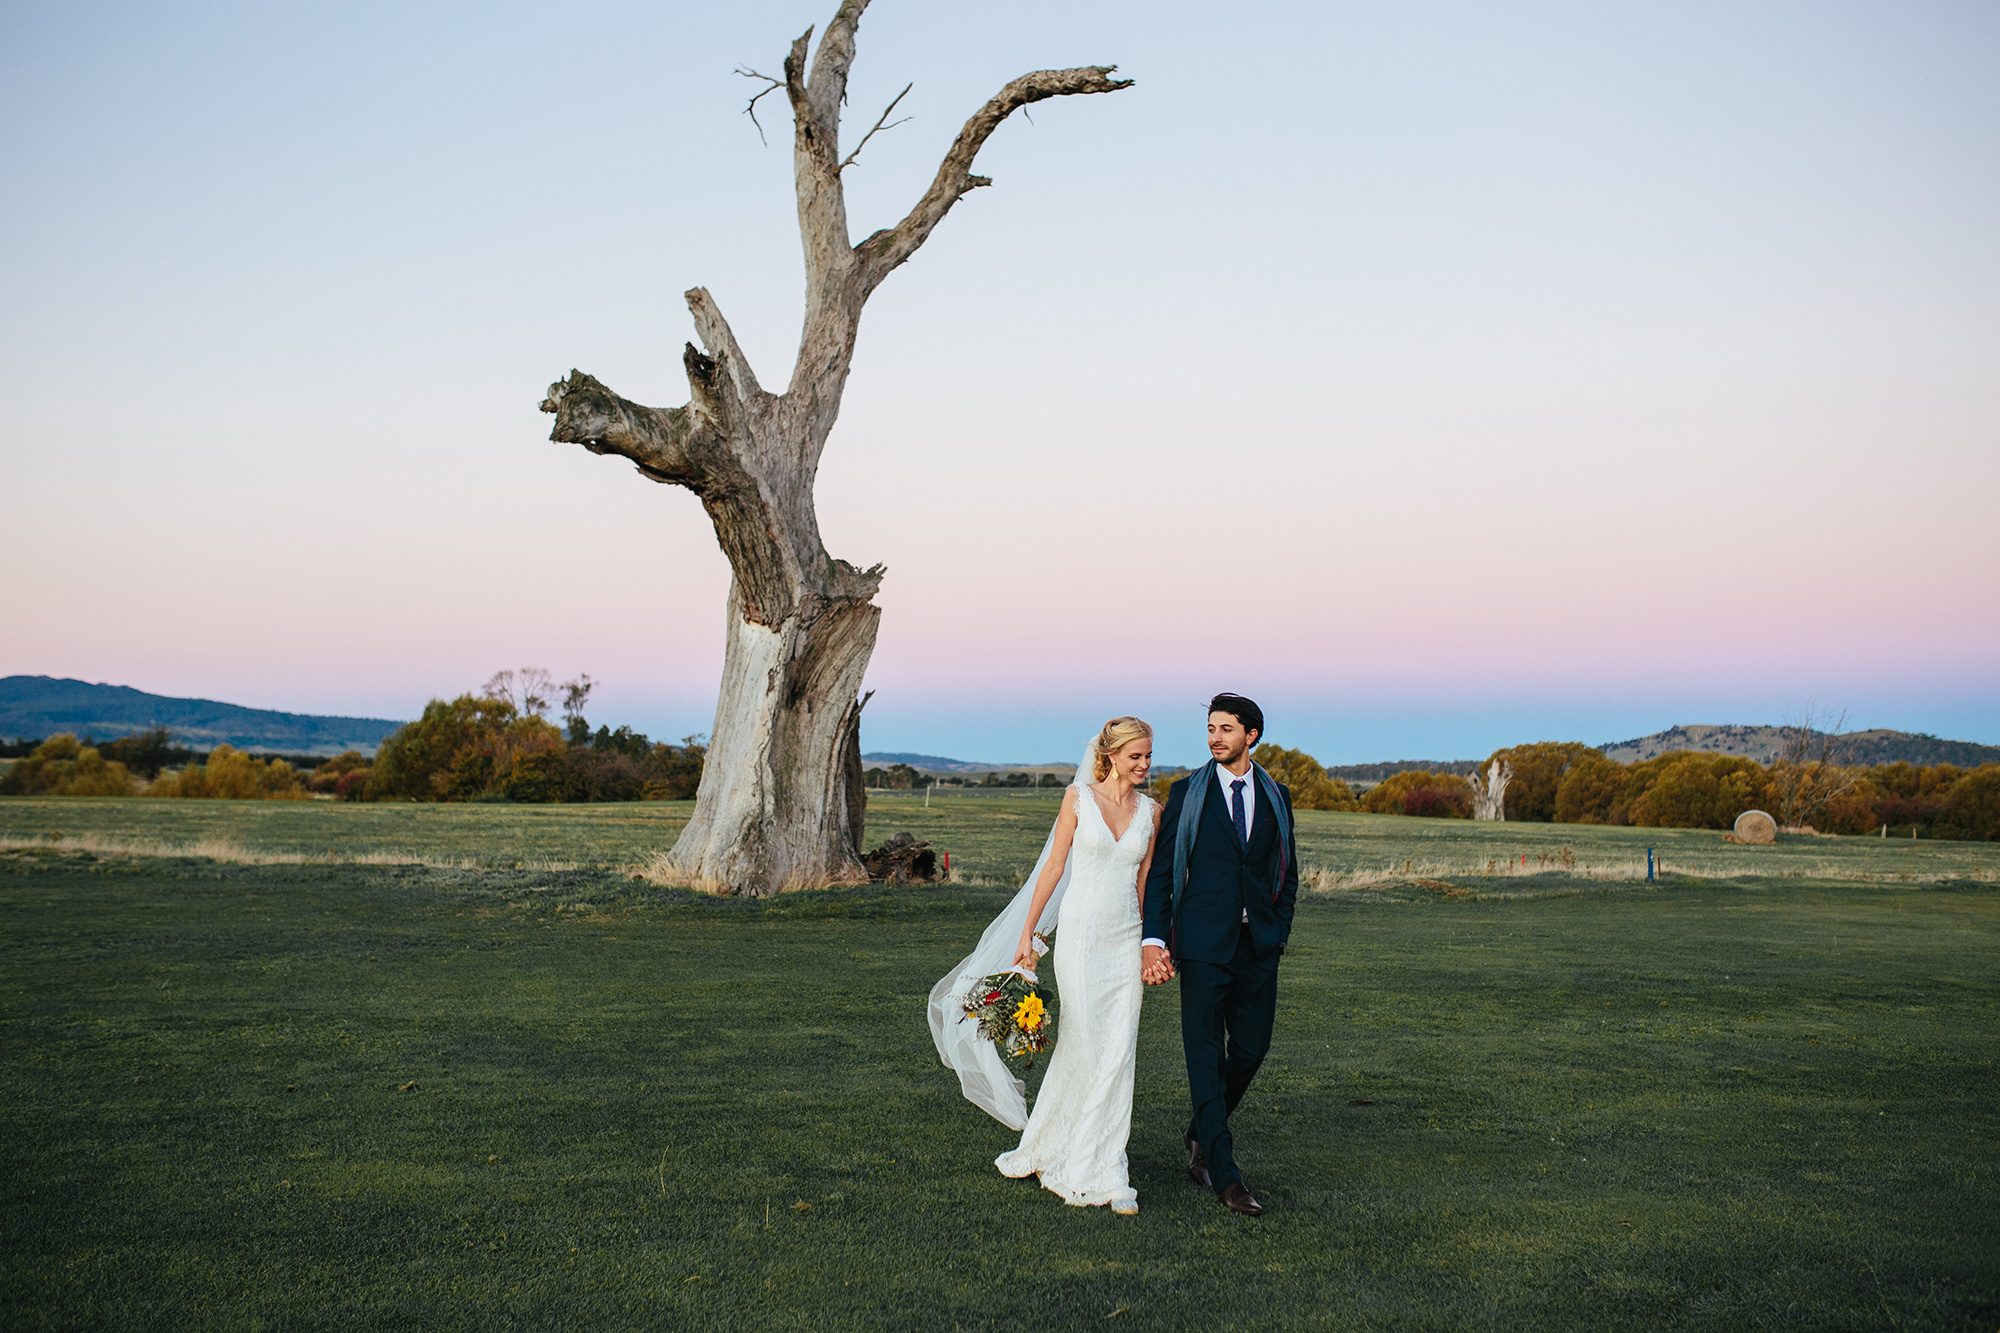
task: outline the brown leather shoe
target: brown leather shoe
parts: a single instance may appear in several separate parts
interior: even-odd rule
[[[1192,1182],[1203,1188],[1212,1188],[1212,1181],[1199,1144],[1192,1137],[1185,1140],[1189,1154],[1187,1172]]]
[[[1220,1198],[1224,1206],[1238,1213],[1253,1217],[1260,1216],[1264,1207],[1250,1194],[1245,1186],[1239,1182],[1227,1186],[1221,1191]]]

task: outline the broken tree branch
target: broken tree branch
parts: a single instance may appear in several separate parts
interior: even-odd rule
[[[680,484],[699,491],[708,473],[690,446],[700,424],[688,407],[657,409],[623,399],[594,377],[573,369],[566,378],[551,385],[540,409],[556,415],[551,440],[579,444],[593,453],[622,456],[634,462],[641,473],[656,481]],[[690,358],[700,356],[689,346]],[[691,359],[690,376],[696,374]]]
[[[745,66],[739,66],[734,72],[740,76],[763,80],[770,85],[750,99],[744,113],[751,118],[763,144],[768,147],[768,140],[755,114],[755,107],[758,101],[772,92],[785,86],[782,81]]]
[[[1031,72],[1010,82],[967,121],[941,164],[930,188],[905,218],[893,228],[874,233],[855,248],[866,264],[862,291],[869,292],[918,249],[957,200],[974,188],[991,183],[989,178],[972,175],[970,167],[987,138],[1013,111],[1051,97],[1113,92],[1131,86],[1133,81],[1110,78],[1117,66]]]
[[[904,123],[913,118],[907,116],[891,124],[885,125],[887,118],[894,110],[896,106],[913,87],[913,81],[904,88],[889,104],[873,127],[866,133],[855,147],[839,164],[836,170],[844,171],[846,167],[854,162],[868,141],[880,130]]]

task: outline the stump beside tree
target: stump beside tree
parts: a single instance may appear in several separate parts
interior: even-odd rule
[[[1107,66],[1033,72],[1011,81],[966,122],[922,197],[898,224],[851,244],[841,176],[883,120],[844,159],[839,152],[839,120],[865,0],[846,0],[828,25],[808,68],[812,29],[794,42],[770,91],[782,88],[793,110],[796,206],[807,272],[800,350],[784,393],[765,391],[711,295],[699,286],[685,294],[704,351],[688,343],[683,358],[692,396],[682,408],[653,408],[630,402],[580,370],[551,386],[541,408],[557,418],[550,438],[629,459],[653,481],[684,486],[701,498],[732,571],[723,681],[695,811],[668,858],[669,872],[710,890],[765,895],[785,889],[865,880],[860,854],[864,796],[859,748],[860,686],[877,634],[880,564],[864,570],[826,553],[817,525],[813,491],[820,455],[837,416],[864,304],[880,282],[915,253],[959,198],[990,180],[970,172],[975,156],[995,128],[1017,109],[1051,97],[1115,91],[1130,85]]]

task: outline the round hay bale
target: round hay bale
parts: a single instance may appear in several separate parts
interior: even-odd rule
[[[1775,843],[1777,828],[1775,821],[1770,815],[1760,810],[1753,809],[1744,812],[1738,816],[1734,824],[1733,835],[1738,843],[1757,845],[1769,845]]]

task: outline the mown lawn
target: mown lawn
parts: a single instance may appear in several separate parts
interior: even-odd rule
[[[1006,897],[998,888],[834,891],[759,903],[691,899],[599,869],[245,864],[20,850],[0,855],[0,1144],[6,1162],[3,1298],[12,1328],[1378,1328],[1993,1328],[1999,1316],[2000,891],[1990,885],[1674,879],[1654,889],[1534,877],[1486,899],[1400,889],[1318,895],[1305,902],[1284,972],[1275,1056],[1237,1119],[1241,1158],[1270,1213],[1255,1222],[1226,1213],[1179,1174],[1177,1131],[1186,1109],[1172,989],[1148,993],[1131,1157],[1142,1213],[1075,1210],[989,1166],[1011,1136],[960,1099],[929,1047],[922,1000]]]

